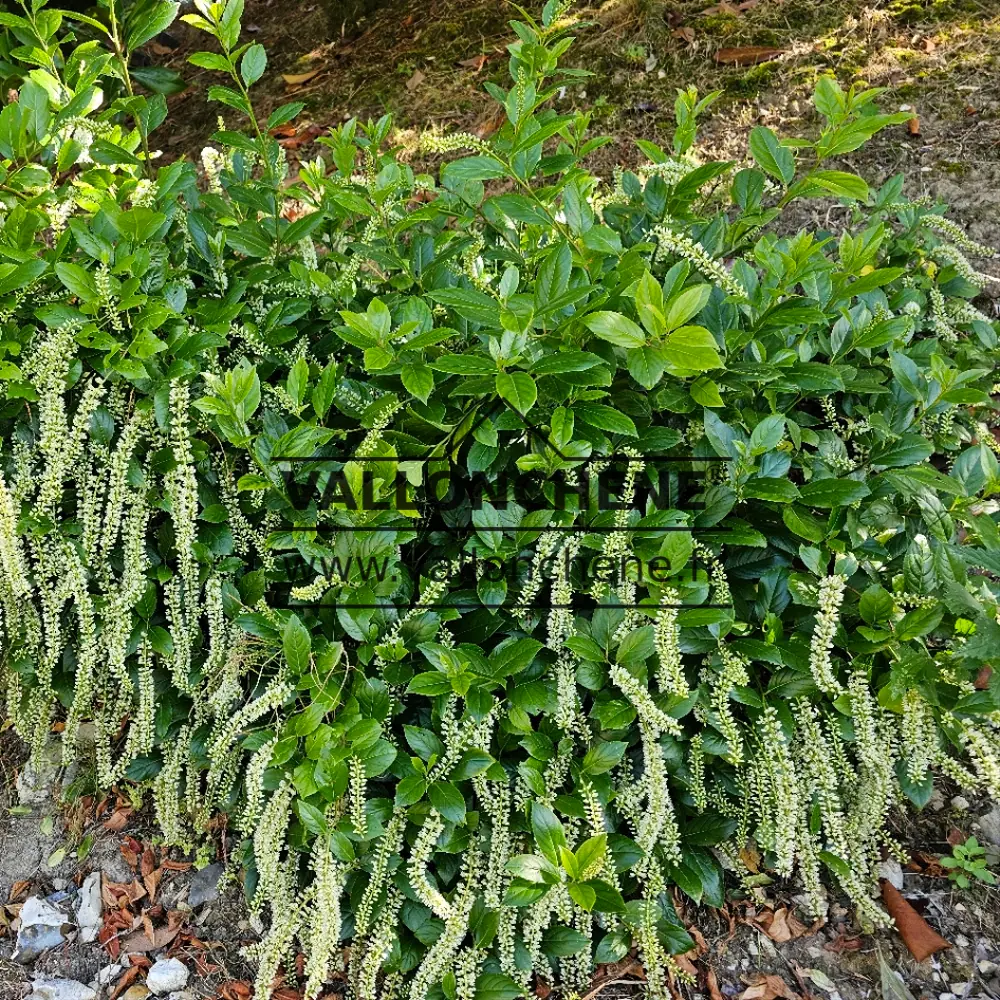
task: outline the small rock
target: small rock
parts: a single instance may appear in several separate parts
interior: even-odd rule
[[[225,870],[224,866],[220,863],[214,863],[196,872],[191,880],[188,897],[188,904],[194,909],[206,903],[213,902],[219,898],[218,884]]]
[[[80,931],[81,942],[88,943],[95,940],[103,924],[102,911],[101,873],[97,871],[88,875],[81,887],[76,913],[76,918]]]
[[[186,987],[189,976],[189,972],[186,966],[176,958],[160,959],[152,965],[147,973],[146,984],[150,991],[158,995],[182,990]]]
[[[939,994],[939,1000],[957,1000],[954,994],[950,992],[947,992]]]
[[[968,938],[960,934],[955,937],[954,943],[957,947],[962,948],[968,947],[970,943]]]
[[[20,928],[18,932],[15,951],[12,957],[21,964],[29,964],[45,951],[62,944],[66,940],[61,928],[67,923],[66,915],[49,901],[32,895],[24,904],[20,913]]]
[[[1000,966],[993,962],[985,959],[978,962],[978,968],[980,973],[984,976],[989,976],[996,972]]]
[[[54,890],[59,891],[65,890],[68,885],[68,881],[63,878],[53,878],[52,883]]]
[[[959,795],[952,798],[951,803],[952,808],[961,811],[966,811],[970,808],[970,804],[968,800],[962,796]]]
[[[196,1000],[195,994],[190,991],[185,990],[174,992],[168,995],[167,1000]]]
[[[879,876],[887,881],[895,888],[901,891],[903,888],[903,872],[900,863],[893,859],[888,859],[880,863],[879,870]]]
[[[137,983],[128,988],[121,996],[121,1000],[143,1000],[151,995],[148,987],[141,983]]]
[[[27,1000],[96,1000],[97,994],[95,990],[75,980],[56,978],[39,978],[33,982],[33,991]]]
[[[938,812],[945,808],[946,804],[946,801],[939,789],[935,788],[933,791],[928,803],[932,810]]]
[[[101,986],[106,986],[112,983],[125,971],[122,966],[116,964],[104,967],[97,972],[97,983]]]
[[[991,843],[1000,845],[1000,805],[997,805],[989,812],[980,817],[979,822],[984,839]]]

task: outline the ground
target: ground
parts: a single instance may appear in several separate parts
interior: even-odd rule
[[[150,962],[168,955],[179,958],[192,971],[186,994],[170,1000],[249,1000],[253,966],[241,950],[256,940],[261,924],[250,913],[238,883],[223,887],[218,897],[203,904],[196,899],[197,866],[224,861],[230,846],[218,830],[208,853],[188,858],[157,843],[149,807],[123,793],[99,799],[88,792],[85,772],[51,774],[48,793],[24,802],[28,770],[23,748],[9,732],[0,734],[0,1000],[22,1000],[34,975],[64,977],[84,983],[103,982],[99,999],[144,1000],[143,980]],[[994,869],[1000,861],[1000,809],[937,792],[926,810],[898,814],[893,835],[907,846],[913,861],[904,867],[887,862],[884,873],[903,887],[903,895],[952,946],[919,963],[913,959],[896,929],[863,927],[846,899],[833,897],[827,919],[812,921],[794,885],[775,882],[762,886],[754,899],[740,892],[735,880],[728,881],[732,899],[722,911],[694,905],[677,894],[676,907],[698,947],[678,960],[682,978],[671,984],[674,1000],[862,1000],[882,996],[887,1000],[1000,998],[1000,891],[979,885],[957,891],[935,859],[974,834],[986,843]],[[102,872],[105,931],[92,945],[71,938],[25,966],[12,960],[20,910],[26,899],[80,886],[88,873]],[[615,966],[601,966],[586,1000],[620,1000],[645,994],[642,964],[632,955]],[[280,1000],[302,1000],[294,976],[286,977]],[[542,1000],[552,992],[543,982],[535,991]],[[337,997],[341,984],[333,980],[327,998]],[[743,856],[753,866],[753,849]]]
[[[851,165],[873,181],[905,170],[911,194],[931,193],[944,199],[979,238],[1000,241],[1000,3],[996,0],[873,0],[869,5],[845,0],[609,0],[582,0],[570,15],[578,21],[577,42],[565,62],[594,74],[562,94],[561,105],[591,111],[594,129],[616,139],[595,155],[594,170],[609,175],[614,164],[637,162],[636,138],[669,142],[676,87],[696,86],[701,93],[723,92],[704,122],[701,153],[744,159],[749,129],[763,122],[783,134],[810,134],[818,123],[809,98],[817,75],[833,71],[845,87],[853,83],[886,88],[880,102],[888,110],[913,110],[914,123],[892,128],[851,158]],[[247,0],[245,23],[248,33],[268,48],[271,69],[256,97],[263,112],[293,99],[307,103],[296,135],[282,137],[291,160],[316,156],[315,136],[353,115],[365,119],[392,112],[405,148],[422,129],[467,130],[486,135],[495,127],[493,103],[482,87],[487,80],[504,83],[510,18],[519,16],[514,5],[497,0],[385,0],[367,17],[331,39],[327,4],[284,0]],[[162,140],[169,155],[197,154],[215,128],[220,106],[205,101],[205,90],[216,74],[186,64],[187,55],[210,40],[185,25],[151,47],[154,61],[183,70],[191,87],[171,100],[170,130]]]

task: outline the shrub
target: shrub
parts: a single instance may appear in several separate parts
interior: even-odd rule
[[[971,303],[982,282],[966,255],[986,255],[932,204],[907,200],[900,177],[875,190],[828,163],[901,117],[874,111],[875,94],[820,79],[814,100],[824,122],[815,142],[753,130],[748,165],[698,161],[695,121],[713,99],[680,92],[672,149],[641,143],[648,164],[606,182],[588,171],[588,115],[559,112],[568,5],[514,23],[509,90],[488,84],[506,117],[495,137],[427,135],[426,153],[458,153],[434,176],[416,173],[393,144],[391,120],[346,123],[321,140],[325,152],[291,179],[273,131],[302,110],[290,103],[260,122],[249,97],[267,65],[263,46],[239,44],[241,0],[184,15],[218,44],[191,61],[221,75],[207,95],[248,128],[222,127],[202,155],[204,183],[186,160],[158,167],[150,140],[167,115],[164,99],[133,91],[130,54],[171,21],[177,5],[157,1],[81,19],[94,38],[79,43],[59,13],[36,1],[2,16],[6,77],[18,94],[0,113],[0,309],[4,318],[0,554],[7,712],[38,754],[56,727],[70,759],[83,723],[95,726],[99,782],[148,787],[165,840],[190,847],[217,812],[245,837],[238,859],[253,906],[270,908],[271,926],[259,950],[261,994],[300,941],[312,998],[350,940],[349,979],[357,996],[517,997],[537,974],[580,990],[593,968],[639,946],[654,997],[690,940],[666,890],[720,906],[724,862],[749,889],[772,873],[799,878],[819,911],[831,876],[870,922],[885,919],[871,894],[892,808],[929,799],[935,774],[1000,793],[1000,691],[987,665],[997,645],[998,473],[992,429],[996,328]],[[788,204],[834,196],[850,211],[843,235],[782,232]]]

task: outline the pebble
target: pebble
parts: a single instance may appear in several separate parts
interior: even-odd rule
[[[96,1000],[97,994],[95,990],[88,986],[75,980],[56,978],[37,978],[33,984],[33,991],[26,1000]]]
[[[964,948],[968,947],[970,943],[968,938],[960,934],[956,936],[954,943],[957,947]]]
[[[147,972],[146,985],[152,993],[159,995],[182,990],[186,987],[189,976],[189,972],[186,966],[176,958],[160,959],[153,964]]]
[[[933,810],[937,812],[941,811],[946,806],[946,801],[939,789],[935,788],[933,791],[928,803]]]
[[[1000,845],[1000,805],[993,808],[990,812],[985,814],[979,818],[979,824],[981,828],[984,839],[991,843]]]
[[[151,995],[147,986],[137,983],[128,988],[121,996],[121,1000],[143,1000]]]
[[[901,891],[903,888],[903,872],[900,863],[894,859],[888,859],[880,863],[879,870],[879,876],[887,881],[895,888]]]
[[[991,975],[997,971],[1000,966],[993,962],[985,959],[978,962],[978,968],[980,973],[985,976]]]
[[[951,807],[957,810],[965,811],[970,808],[970,802],[964,797],[959,795],[951,798]]]
[[[97,974],[96,980],[99,986],[106,986],[112,983],[125,971],[123,967],[116,964],[101,968]]]
[[[196,872],[191,880],[188,897],[188,905],[194,909],[206,903],[213,902],[219,898],[218,884],[225,870],[221,863],[214,863]]]
[[[97,871],[87,876],[81,887],[76,912],[76,921],[80,929],[80,940],[85,943],[94,942],[103,924],[102,913],[103,908],[101,888],[101,873]]]
[[[30,896],[23,905],[20,914],[20,928],[18,932],[15,951],[12,957],[22,964],[29,964],[45,951],[62,944],[65,939],[61,927],[68,922],[66,915],[49,901],[37,896]]]

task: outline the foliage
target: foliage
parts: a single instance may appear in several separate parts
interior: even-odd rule
[[[969,837],[965,843],[955,845],[951,855],[943,856],[940,860],[941,866],[948,870],[948,877],[960,888],[968,888],[974,879],[991,886],[997,885],[997,878],[988,868],[986,852],[975,837]]]
[[[982,282],[965,255],[985,255],[932,205],[905,199],[901,177],[876,190],[830,163],[900,117],[876,113],[873,91],[844,91],[824,77],[814,98],[824,124],[814,141],[753,130],[748,164],[698,161],[695,125],[712,100],[681,92],[672,152],[643,142],[647,165],[604,182],[588,170],[588,115],[555,111],[568,37],[563,3],[513,23],[509,91],[489,84],[506,120],[494,137],[427,135],[426,153],[468,153],[420,175],[393,148],[391,121],[347,122],[322,140],[324,153],[291,178],[273,131],[302,110],[291,103],[258,120],[251,96],[267,65],[262,45],[240,43],[241,0],[197,4],[185,18],[216,42],[191,60],[223,80],[207,93],[231,117],[202,155],[203,179],[186,160],[159,166],[151,144],[167,106],[132,89],[130,55],[176,15],[176,3],[145,3],[124,27],[108,3],[86,24],[98,37],[77,45],[61,14],[38,1],[3,15],[5,74],[18,96],[0,111],[1,566],[7,712],[39,754],[57,720],[66,758],[75,756],[81,725],[94,724],[100,783],[148,786],[166,839],[189,845],[218,812],[245,838],[237,856],[254,906],[270,906],[271,926],[258,952],[262,994],[298,939],[307,954],[306,993],[314,997],[350,939],[349,982],[360,997],[405,986],[411,997],[511,998],[528,991],[533,973],[582,989],[595,962],[615,961],[637,944],[658,997],[674,955],[692,946],[667,890],[721,905],[724,857],[749,889],[767,875],[745,867],[751,837],[771,872],[800,878],[819,911],[831,876],[872,920],[885,919],[872,897],[890,808],[927,802],[936,773],[999,793],[1000,688],[986,667],[997,642],[998,469],[992,430],[996,327],[971,304]],[[833,196],[850,215],[844,234],[788,233],[783,210],[796,199]]]

